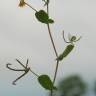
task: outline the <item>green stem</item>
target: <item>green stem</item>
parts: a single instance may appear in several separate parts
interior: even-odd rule
[[[55,83],[57,75],[59,65],[59,61],[57,61],[56,66],[54,77],[53,81],[53,85]]]
[[[53,38],[51,33],[50,26],[51,25],[47,24],[49,34],[53,47],[54,51],[56,55],[57,58],[58,56],[58,54],[54,43]]]
[[[51,32],[50,26],[49,23],[47,25],[49,34],[53,47],[56,57],[58,58],[58,55],[54,42]],[[58,69],[59,61],[57,61],[56,65],[55,72],[53,80],[53,86],[56,80]],[[47,4],[47,13],[49,16],[49,4]],[[53,96],[53,90],[51,90],[51,94],[49,95]]]
[[[50,26],[48,22],[47,26],[49,34],[53,47],[53,48],[55,52],[57,58],[58,56],[58,55],[54,42],[51,32]],[[47,13],[49,16],[49,4],[47,4]]]

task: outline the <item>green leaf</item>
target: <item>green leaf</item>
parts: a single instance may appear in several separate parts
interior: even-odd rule
[[[50,23],[54,23],[54,20],[50,19],[47,21]]]
[[[46,89],[48,90],[52,90],[52,89],[56,90],[58,88],[54,87],[54,86],[51,80],[48,75],[42,75],[38,77],[38,80],[41,86]]]
[[[49,19],[49,17],[47,13],[43,10],[41,10],[37,12],[36,11],[35,15],[38,21],[42,23],[49,24],[47,23],[52,23],[55,22],[51,19]]]
[[[74,45],[71,44],[67,46],[64,51],[57,59],[59,61],[64,60],[62,59],[66,57],[67,56],[68,56],[69,53],[73,50],[74,46]]]
[[[41,23],[46,23],[47,24],[48,23],[48,19],[49,19],[48,15],[44,10],[40,10],[40,11],[35,13],[35,15],[38,21],[43,22]]]

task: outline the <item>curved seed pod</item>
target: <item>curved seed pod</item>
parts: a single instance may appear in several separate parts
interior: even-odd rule
[[[13,64],[8,63],[7,65],[6,63],[6,67],[10,70],[15,71],[20,71],[25,72],[23,74],[19,76],[16,80],[13,81],[13,85],[16,85],[16,82],[24,76],[30,71],[37,76],[39,75],[35,74],[32,70],[31,71],[29,66],[28,68],[28,62],[29,60],[27,58],[26,67],[22,62],[21,64],[21,60],[20,62],[17,58],[16,61],[25,69],[18,69],[12,68],[9,66]]]
[[[64,51],[56,60],[60,61],[64,59],[62,58],[66,58],[64,57],[68,56],[69,53],[73,50],[74,46],[74,45],[71,44],[67,46]]]
[[[15,80],[14,80],[12,84],[15,85],[16,85],[16,82],[23,77],[29,72],[30,68],[27,68],[23,71],[26,71],[24,73]]]

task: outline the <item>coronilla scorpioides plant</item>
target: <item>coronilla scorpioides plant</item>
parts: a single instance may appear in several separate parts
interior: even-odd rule
[[[32,70],[28,65],[29,61],[28,58],[25,64],[23,64],[20,60],[16,59],[16,62],[22,66],[22,69],[14,68],[11,67],[12,64],[10,63],[6,64],[6,67],[10,70],[20,72],[18,71],[23,72],[23,74],[15,79],[12,83],[14,85],[16,85],[16,82],[26,75],[29,73],[27,72],[32,72],[32,75],[33,73],[35,77],[36,75],[37,80],[41,86],[42,87],[46,89],[44,90],[48,90],[50,92],[50,96],[53,96],[53,92],[54,90],[58,90],[58,89],[55,84],[57,74],[58,70],[59,63],[65,59],[63,58],[66,58],[71,52],[74,48],[75,47],[75,43],[81,39],[81,37],[77,38],[76,36],[70,35],[68,37],[66,41],[64,30],[63,32],[62,30],[62,38],[64,41],[66,45],[66,46],[62,52],[60,53],[62,54],[58,54],[57,49],[55,45],[51,31],[50,24],[54,24],[55,22],[55,20],[49,16],[49,8],[50,0],[42,0],[42,3],[44,3],[44,7],[46,7],[46,10],[42,9],[38,10],[28,3],[26,2],[27,0],[26,1],[22,0],[20,0],[19,5],[19,7],[23,7],[27,6],[33,10],[34,12],[34,14],[36,18],[38,21],[39,22],[45,24],[47,26],[50,40],[51,40],[52,46],[56,56],[54,57],[56,62],[56,68],[54,72],[54,75],[53,80],[46,74],[39,75]]]

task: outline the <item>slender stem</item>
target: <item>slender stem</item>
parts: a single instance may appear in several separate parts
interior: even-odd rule
[[[55,50],[56,57],[58,57],[58,55],[54,42],[51,32],[49,23],[47,24],[49,35],[53,46],[54,52]],[[47,13],[49,16],[49,7],[47,3]]]
[[[54,42],[51,32],[50,26],[49,23],[47,25],[49,34],[53,47],[56,57],[58,58],[58,55]],[[53,86],[54,84],[55,83],[58,70],[59,61],[57,60],[55,72],[53,80]],[[47,13],[49,16],[49,4],[47,4]],[[53,91],[52,89],[50,95],[53,96]]]
[[[58,58],[58,54],[55,46],[54,41],[52,36],[50,27],[49,22],[47,25],[49,34],[53,47],[54,50],[57,58]],[[58,70],[59,61],[57,60],[55,72],[53,82],[54,85],[56,78]],[[47,13],[49,16],[49,4],[47,4]]]
[[[54,51],[56,55],[57,58],[58,56],[58,54],[54,43],[53,39],[50,28],[49,24],[47,24],[49,34],[53,47]]]
[[[57,58],[58,56],[58,52],[57,54],[56,48],[54,43],[53,38],[51,34],[50,27],[48,23],[47,27],[48,25],[48,29],[51,41],[56,55]],[[53,82],[54,84],[56,79],[58,69],[59,61],[57,60],[55,72]]]
[[[47,3],[47,13],[49,16],[49,3]]]
[[[25,2],[26,5],[36,12],[38,11],[29,4]]]
[[[59,61],[57,60],[55,72],[53,81],[53,85],[55,83],[58,70],[59,65]]]

